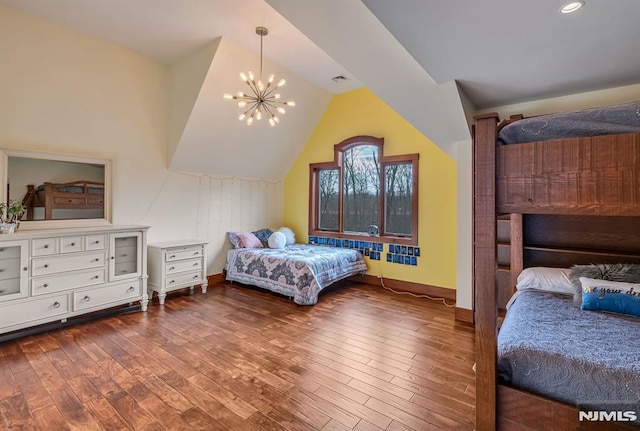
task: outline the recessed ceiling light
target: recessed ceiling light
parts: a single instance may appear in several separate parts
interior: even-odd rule
[[[584,1],[575,1],[566,4],[560,8],[560,12],[564,14],[567,14],[575,12],[583,6],[584,6]]]

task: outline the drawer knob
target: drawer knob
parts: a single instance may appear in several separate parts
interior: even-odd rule
[[[46,244],[44,246],[45,249],[49,248],[49,246],[50,245]]]
[[[99,262],[100,260],[101,259],[97,258],[93,260],[96,262]]]
[[[48,283],[46,283],[44,284],[43,285],[44,288],[48,287]]]
[[[197,262],[192,265],[196,267],[199,266],[199,263]]]
[[[171,255],[170,258],[175,258],[176,257],[175,253],[174,255]]]
[[[194,252],[194,255],[197,255],[195,256],[199,255],[199,252]]]
[[[100,277],[98,275],[94,275],[92,278],[94,279],[98,279]]]
[[[87,295],[86,295],[82,298],[82,302],[87,302],[91,300],[91,298]]]
[[[0,269],[0,273],[6,271],[4,269]]]
[[[171,280],[170,282],[169,280],[169,284],[175,283],[175,280]]]
[[[50,266],[48,264],[44,264],[44,268],[48,268]]]
[[[57,301],[53,303],[52,307],[55,308],[60,308],[61,304]]]
[[[199,275],[195,275],[194,274],[193,279],[195,279],[199,278]]]
[[[4,290],[0,290],[0,295],[4,294]]]
[[[28,267],[23,267],[23,271],[27,271],[28,269]]]
[[[135,290],[136,289],[132,286],[130,286],[127,290],[128,293],[134,292]]]
[[[97,240],[93,243],[95,244],[99,244],[100,242],[101,241]]]
[[[69,245],[74,246],[77,244],[74,242],[73,242]]]
[[[173,270],[176,268],[174,267],[170,267],[169,270]]]

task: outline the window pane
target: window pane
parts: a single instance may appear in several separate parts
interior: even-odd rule
[[[385,166],[385,223],[384,232],[387,234],[411,236],[412,222],[413,176],[412,164],[396,164]]]
[[[325,230],[338,230],[338,211],[339,173],[338,169],[324,169],[318,171],[319,198],[318,213],[318,229]]]
[[[380,169],[378,161],[378,147],[370,145],[358,145],[343,152],[343,232],[358,232],[367,233],[369,224],[379,225],[380,191]]]

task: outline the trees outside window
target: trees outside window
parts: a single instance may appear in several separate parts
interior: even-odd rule
[[[378,228],[381,239],[400,243],[417,244],[417,212],[418,154],[413,154],[387,157],[383,155],[383,139],[369,136],[355,136],[334,146],[334,162],[310,164],[310,235],[332,235],[337,237],[358,239],[369,235],[370,226],[374,225]]]

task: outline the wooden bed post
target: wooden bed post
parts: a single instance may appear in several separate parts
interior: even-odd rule
[[[474,153],[474,293],[476,368],[476,431],[492,431],[496,429],[497,345],[497,302],[496,279],[497,264],[496,253],[496,156],[496,143],[498,116],[495,112],[475,117]]]

